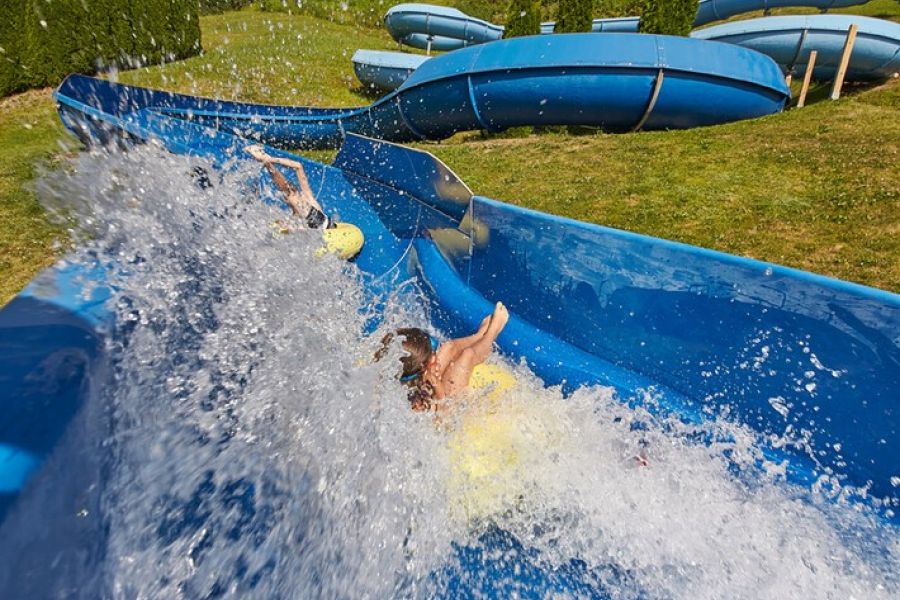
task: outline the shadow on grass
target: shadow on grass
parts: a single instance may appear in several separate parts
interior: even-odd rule
[[[388,94],[390,92],[385,92],[379,88],[372,86],[366,86],[361,84],[350,88],[350,92],[354,95],[360,98],[362,102],[369,104],[374,102]]]

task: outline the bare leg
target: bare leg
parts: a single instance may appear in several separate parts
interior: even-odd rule
[[[505,326],[508,320],[508,312],[503,304],[498,302],[485,332],[477,341],[462,350],[455,359],[451,361],[442,374],[441,379],[444,386],[444,390],[447,395],[452,395],[467,388],[473,370],[476,365],[483,363],[492,350],[493,344],[496,339]]]
[[[489,315],[484,318],[475,334],[462,338],[458,338],[450,340],[441,344],[437,352],[438,370],[441,373],[452,361],[456,359],[462,350],[472,345],[480,339],[486,332],[493,315]]]

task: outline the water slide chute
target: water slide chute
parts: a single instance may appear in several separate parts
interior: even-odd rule
[[[141,109],[216,127],[244,137],[288,147],[335,147],[348,132],[393,141],[437,140],[465,130],[500,131],[514,126],[585,125],[612,131],[688,128],[753,118],[781,111],[790,95],[777,64],[758,53],[735,46],[669,36],[572,34],[547,37],[518,38],[463,49],[428,60],[396,91],[363,108],[337,109],[274,106],[220,101],[147,90],[127,97],[141,96]],[[70,77],[61,87],[62,94],[93,83],[88,78]],[[118,94],[110,91],[114,96],[103,101],[105,107],[114,108]]]
[[[391,52],[360,49],[355,52],[351,58],[357,78],[364,85],[387,91],[393,91],[402,85],[416,69],[422,65],[430,57],[419,54],[413,54],[402,52]]]
[[[615,387],[624,398],[650,386],[660,389],[671,406],[687,413],[706,402],[731,401],[748,421],[775,424],[782,416],[769,405],[770,398],[804,400],[805,388],[796,388],[809,367],[793,359],[792,339],[816,353],[811,367],[829,376],[817,380],[818,411],[796,405],[797,416],[817,425],[816,436],[843,441],[847,455],[859,458],[844,469],[859,485],[872,481],[872,495],[890,495],[900,427],[892,408],[900,376],[900,296],[890,293],[735,256],[547,215],[474,195],[450,169],[427,153],[351,134],[330,167],[303,160],[325,206],[361,228],[367,241],[356,263],[365,271],[380,276],[395,268],[410,242],[415,246],[416,268],[440,308],[435,317],[450,331],[473,329],[492,301],[503,300],[514,315],[499,342],[510,354],[523,358],[545,381],[570,388],[598,382]],[[158,92],[73,75],[55,92],[61,116],[68,128],[89,143],[111,143],[116,139],[158,139],[172,152],[210,155],[225,162],[246,142],[223,132],[146,110]],[[103,297],[88,302],[75,294],[74,280],[62,278],[52,290],[62,296],[63,310],[83,316],[89,325],[98,323]],[[764,345],[770,373],[758,380],[739,366]],[[732,365],[711,376],[704,365]],[[742,387],[741,401],[720,391]],[[25,295],[35,295],[43,289],[35,285]]]
[[[398,43],[422,49],[453,50],[470,45],[483,43],[502,39],[504,27],[470,16],[455,8],[424,4],[408,3],[394,6],[387,11],[383,19],[388,32]]]
[[[877,18],[848,15],[808,15],[759,18],[724,24],[693,31],[690,38],[712,40],[735,44],[761,52],[776,61],[784,70],[798,76],[803,74],[810,50],[817,50],[818,55],[814,78],[818,80],[834,79],[844,42],[851,23],[855,23],[859,29],[846,77],[847,81],[871,81],[891,77],[900,70],[900,24]],[[355,70],[362,83],[390,91],[400,85],[412,62],[425,62],[423,58],[411,59],[401,52],[365,51],[354,63]],[[701,2],[695,27],[717,19],[707,16],[716,15],[721,18],[763,8],[758,1],[742,2]],[[596,19],[593,25],[593,32],[616,33],[637,32],[639,17]],[[449,37],[452,23],[461,23],[458,16],[441,27],[443,35],[433,41],[431,49],[452,50],[477,42]],[[824,9],[857,4],[855,0],[838,4],[820,0],[802,4],[795,0],[785,0],[776,4],[764,3],[769,8],[780,6],[812,6]],[[404,33],[409,46],[424,48],[428,33]],[[553,23],[542,23],[541,34],[553,33]],[[420,14],[426,14],[428,5],[415,5]],[[390,78],[381,74],[391,72]]]
[[[422,49],[453,50],[470,45],[499,40],[503,37],[504,27],[470,16],[457,9],[421,3],[403,3],[390,8],[384,16],[384,23],[390,34],[398,43]],[[693,24],[696,27],[743,13],[785,7],[810,7],[825,10],[863,4],[869,0],[699,0],[697,15]],[[639,17],[614,18],[594,19],[592,26],[592,32],[637,32]],[[541,34],[553,34],[555,22],[545,22],[541,24]]]
[[[824,475],[839,474],[847,485],[866,486],[871,497],[891,497],[900,453],[900,421],[895,407],[900,384],[900,296],[765,263],[526,210],[475,195],[448,168],[427,153],[350,134],[331,167],[302,159],[314,190],[326,209],[361,227],[367,241],[357,260],[367,288],[390,289],[414,274],[432,300],[434,324],[451,334],[471,330],[493,301],[502,300],[511,308],[511,321],[498,341],[502,352],[525,363],[546,382],[571,391],[583,384],[609,384],[623,402],[641,402],[649,389],[661,407],[691,422],[724,408],[763,436],[782,432],[787,422],[807,431],[804,448],[766,450],[787,461],[789,479],[809,485]],[[0,312],[0,395],[7,419],[0,421],[1,456],[16,456],[0,487],[0,532],[16,517],[14,506],[71,491],[78,505],[40,514],[42,528],[60,532],[52,545],[36,540],[17,550],[39,569],[48,569],[59,556],[89,556],[105,534],[103,523],[75,516],[87,496],[103,494],[95,479],[82,480],[73,465],[96,455],[100,449],[62,440],[93,410],[105,381],[104,337],[111,317],[103,275],[110,265],[65,263],[47,270]],[[174,153],[207,157],[223,168],[243,157],[244,139],[148,108],[163,93],[76,76],[59,88],[55,96],[64,124],[85,143],[126,145],[152,140]],[[528,573],[530,591],[540,595],[590,590],[591,572],[575,566],[544,567],[510,535],[491,529],[472,547],[461,548],[444,578],[447,597],[474,584],[488,595],[509,596],[522,572]],[[0,536],[0,552],[12,551],[7,537]],[[50,472],[41,462],[57,464]]]
[[[815,50],[817,55],[813,78],[819,80],[833,79],[838,68],[849,28],[856,23],[858,30],[846,75],[848,81],[875,81],[888,78],[900,72],[900,23],[874,18],[849,15],[812,15],[808,16],[778,16],[727,23],[697,30],[691,33],[692,38],[718,41],[738,45],[758,51],[772,58],[786,71],[801,77],[805,72],[810,52]]]

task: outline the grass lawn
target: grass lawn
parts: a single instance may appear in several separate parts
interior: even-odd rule
[[[851,93],[839,102],[825,101],[762,119],[694,130],[621,135],[512,132],[501,135],[461,134],[440,144],[421,144],[447,162],[477,193],[550,212],[771,261],[900,292],[900,102],[900,81],[893,81],[877,89]],[[396,47],[386,32],[302,16],[248,10],[201,18],[205,54],[178,63],[120,73],[121,82],[195,94],[273,103],[348,106],[371,102],[355,79],[349,58],[356,48],[391,49]],[[0,101],[0,305],[6,302],[59,253],[66,234],[48,223],[26,183],[34,177],[35,165],[61,153],[60,141],[72,146],[56,116],[49,90],[41,89]],[[876,0],[852,12],[900,18],[900,5],[892,0]]]
[[[825,102],[761,119],[693,130],[617,135],[584,135],[549,134],[491,138],[476,133],[462,134],[442,144],[420,144],[449,164],[477,193],[543,211],[792,266],[900,292],[900,81],[835,103]]]
[[[0,100],[0,305],[4,304],[14,295],[40,270],[55,260],[66,237],[63,231],[48,223],[44,211],[27,187],[34,176],[36,164],[50,160],[61,151],[60,142],[74,145],[69,140],[50,100],[50,90],[35,90]]]

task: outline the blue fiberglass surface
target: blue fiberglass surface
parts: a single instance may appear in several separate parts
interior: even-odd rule
[[[496,129],[527,124],[594,124],[613,130],[631,129],[639,123],[646,110],[660,69],[670,78],[661,85],[656,106],[679,105],[679,111],[658,114],[653,108],[645,126],[658,128],[695,126],[778,112],[788,95],[780,71],[770,61],[760,61],[758,54],[746,53],[731,45],[700,48],[681,38],[625,34],[602,36],[571,34],[544,38],[536,37],[508,40],[452,52],[425,62],[398,90],[405,116],[426,137],[441,137],[459,129],[474,128]],[[715,102],[705,103],[706,93],[715,96]],[[440,120],[430,119],[429,115],[441,116]],[[466,86],[455,85],[460,78]]]
[[[103,305],[109,293],[102,285],[91,291],[85,290],[88,283],[102,283],[103,271],[93,266],[60,265],[37,277],[27,288],[0,311],[0,394],[3,416],[0,420],[0,522],[29,478],[49,455],[81,406],[89,384],[89,376],[101,359],[100,329],[107,315]]]
[[[571,388],[597,382],[615,387],[624,400],[652,387],[664,395],[664,403],[690,421],[728,406],[735,416],[763,433],[781,434],[787,425],[807,429],[817,459],[801,477],[808,480],[829,471],[845,474],[857,487],[870,483],[875,496],[891,496],[898,465],[900,424],[896,404],[900,380],[900,296],[760,262],[537,213],[476,196],[468,203],[457,176],[427,155],[394,145],[351,137],[334,164],[347,172],[365,172],[392,189],[404,190],[449,218],[450,226],[437,217],[418,224],[428,235],[416,241],[417,266],[435,304],[433,320],[450,332],[469,332],[494,301],[503,300],[514,313],[498,343],[514,359],[523,358],[545,382]],[[384,219],[396,222],[399,203],[383,206]],[[397,234],[406,237],[413,230],[407,223]]]
[[[392,37],[399,42],[415,47],[426,48],[430,42],[433,49],[448,49],[446,40],[458,40],[460,45],[477,44],[502,39],[504,28],[486,21],[472,17],[454,8],[422,4],[408,3],[394,6],[388,10],[384,17],[385,25]],[[435,38],[438,38],[439,46],[435,46]]]
[[[699,404],[737,403],[740,415],[766,431],[780,424],[770,400],[792,405],[793,419],[813,421],[820,446],[840,439],[843,452],[824,450],[823,463],[851,462],[846,471],[858,485],[873,480],[873,492],[890,493],[888,478],[895,472],[896,416],[890,402],[897,385],[897,297],[714,253],[538,215],[477,198],[471,206],[471,193],[448,169],[403,148],[351,137],[328,176],[355,187],[354,196],[373,208],[368,218],[378,220],[389,235],[406,239],[425,229],[433,240],[419,243],[420,262],[450,282],[455,271],[472,290],[473,303],[504,299],[524,322],[567,345],[574,371],[554,379],[582,383],[593,377],[627,391],[654,381]],[[187,144],[230,144],[231,135],[216,137],[207,130],[158,116],[144,115],[146,123],[169,123],[155,126],[158,135]],[[561,301],[560,290],[566,290],[572,317],[546,321],[547,312],[526,300],[540,297],[566,315],[567,304]],[[403,250],[397,246],[378,261],[381,265],[395,264]],[[554,381],[552,360],[539,369],[547,381]],[[452,270],[442,269],[429,247],[437,248]],[[567,255],[566,266],[539,263]],[[575,317],[587,313],[594,321],[586,328]],[[537,239],[550,250],[529,253]],[[311,181],[323,169],[310,162]],[[767,366],[762,376],[756,369],[762,356]],[[618,365],[620,373],[611,377],[607,364]],[[678,323],[699,323],[679,329]],[[466,225],[465,213],[475,214]],[[350,201],[341,212],[357,205]],[[506,289],[501,282],[516,282]]]
[[[435,50],[453,50],[470,45],[502,39],[504,28],[468,15],[454,8],[425,4],[400,4],[388,10],[384,18],[385,25],[392,37],[401,44],[422,49],[429,47]],[[700,0],[693,25],[697,27],[743,13],[785,7],[811,7],[825,10],[862,4],[869,0]],[[615,18],[593,19],[592,32],[637,32],[639,24],[639,17],[620,17]],[[541,22],[540,34],[553,34],[556,22]]]
[[[869,0],[699,0],[697,15],[694,22],[694,26],[698,26],[718,20],[726,19],[732,16],[759,10],[769,10],[774,8],[797,7],[808,7],[826,10],[864,4]]]
[[[365,85],[387,91],[392,91],[401,85],[413,71],[430,57],[421,55],[398,52],[367,50],[357,50],[351,59],[358,80]]]
[[[393,93],[367,107],[352,109],[321,109],[226,102],[125,86],[81,76],[69,76],[56,93],[61,102],[83,104],[126,121],[152,118],[144,113],[158,113],[283,147],[321,147],[338,145],[347,132],[394,141],[445,138],[458,131],[481,129],[497,130],[520,125],[583,125],[603,127],[611,131],[627,131],[640,125],[658,129],[702,126],[774,113],[781,110],[790,95],[777,65],[768,58],[737,46],[665,36],[569,34],[512,39],[464,49],[427,60]],[[664,77],[654,104],[653,91],[661,72]]]
[[[586,352],[660,384],[691,400],[696,407],[717,410],[727,404],[743,421],[763,432],[781,433],[788,423],[808,429],[820,464],[846,474],[857,486],[871,482],[874,495],[889,496],[894,493],[889,479],[900,469],[900,422],[896,405],[900,379],[900,296],[758,262],[541,214],[476,197],[474,201],[474,221],[485,233],[475,239],[471,257],[457,266],[462,278],[489,301],[502,300],[525,322]],[[791,416],[786,419],[778,408],[789,407]]]
[[[524,359],[549,383],[562,383],[569,389],[585,382],[614,385],[624,399],[633,390],[657,386],[692,420],[692,408],[728,405],[751,427],[776,430],[780,413],[767,396],[774,393],[793,419],[815,422],[812,446],[827,453],[818,458],[857,485],[872,480],[872,493],[890,491],[884,477],[898,470],[896,394],[900,369],[900,299],[895,295],[709,251],[552,217],[472,195],[451,171],[420,152],[351,135],[332,168],[304,160],[310,181],[326,208],[363,228],[367,242],[357,264],[375,277],[402,269],[413,248],[423,287],[433,286],[435,322],[449,330],[473,327],[471,321],[497,298],[509,304],[513,315],[499,342],[506,355]],[[21,405],[23,427],[6,429],[0,443],[5,455],[40,459],[53,447],[82,404],[105,313],[102,287],[89,296],[82,294],[84,276],[102,283],[102,271],[78,265],[49,272],[0,314],[4,358],[0,374],[26,382],[37,367],[61,363],[48,382],[64,384],[29,401],[59,403],[60,410],[45,425],[28,402]],[[476,547],[457,548],[455,563],[443,580],[448,598],[472,591],[503,597],[517,592],[520,584],[535,595],[577,591],[598,595],[590,569],[577,561],[550,567],[504,531],[490,530]],[[92,141],[157,139],[173,152],[208,156],[224,168],[246,142],[228,134],[143,109],[109,115],[84,100],[58,98],[66,124]],[[35,465],[16,460],[9,469],[10,483]],[[72,361],[45,362],[59,350]]]
[[[847,72],[847,79],[860,81],[885,79],[900,71],[900,24],[880,19],[849,15],[810,15],[761,18],[719,25],[695,31],[690,35],[696,39],[715,40],[740,45],[770,56],[787,71],[799,76],[804,74],[811,50],[816,50],[817,56],[813,77],[817,79],[833,79],[837,70],[850,24],[857,24],[858,31]]]

